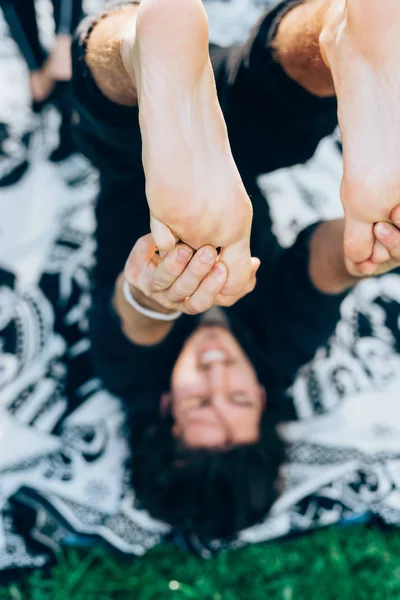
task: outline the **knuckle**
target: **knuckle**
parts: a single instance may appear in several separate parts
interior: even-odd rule
[[[174,286],[173,290],[171,290],[171,292],[170,297],[174,299],[174,300],[178,302],[182,302],[189,296],[193,293],[193,290],[189,290],[185,288],[187,287],[180,285],[182,286]]]
[[[196,276],[201,276],[209,272],[212,268],[215,262],[217,257],[216,252],[214,249],[203,248],[198,251],[190,264],[189,268],[192,273]]]
[[[176,264],[174,257],[167,257],[159,267],[159,274],[158,276],[161,281],[169,281],[174,280],[178,276],[180,272],[179,265]]]
[[[193,315],[198,314],[207,310],[208,306],[204,306],[204,302],[201,299],[197,298],[193,298],[188,300],[185,304],[186,307],[189,312],[186,314],[190,314]]]
[[[142,270],[137,264],[134,258],[131,254],[128,258],[125,264],[124,269],[124,275],[125,277],[130,283],[136,280],[139,276]]]
[[[193,282],[197,282],[206,276],[210,271],[212,269],[213,263],[209,264],[204,264],[198,259],[193,259],[188,268],[188,275],[193,285]]]
[[[178,258],[183,261],[187,261],[191,258],[193,254],[193,250],[190,246],[186,244],[181,242],[176,245],[175,250],[176,254],[176,258]]]
[[[200,282],[201,282],[201,278],[198,277],[189,272],[185,272],[184,276],[176,281],[174,285],[174,289],[179,296],[185,298],[194,294],[198,287]]]
[[[124,278],[128,281],[129,285],[135,287],[140,288],[140,279],[139,275],[127,267],[125,267],[124,272]]]
[[[183,312],[184,312],[189,315],[194,315],[198,314],[198,312],[189,302],[185,302],[183,308]]]
[[[164,281],[160,279],[156,279],[151,282],[150,287],[153,292],[157,292],[164,291],[168,286],[165,281]]]

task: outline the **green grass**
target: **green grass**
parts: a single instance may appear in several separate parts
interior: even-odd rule
[[[145,557],[127,561],[121,561],[100,551],[70,551],[61,556],[49,579],[39,572],[35,573],[21,586],[15,584],[0,590],[0,600],[224,600],[371,600],[400,599],[400,532],[380,530],[376,527],[352,526],[344,528],[326,530],[291,541],[269,543],[222,554],[210,561],[203,561],[170,546],[161,546],[149,552]]]

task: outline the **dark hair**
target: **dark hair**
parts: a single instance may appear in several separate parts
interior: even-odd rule
[[[202,539],[229,538],[239,531],[254,524],[266,516],[276,498],[278,471],[284,457],[283,444],[276,431],[276,419],[267,409],[262,418],[259,441],[253,444],[213,450],[185,448],[181,442],[172,435],[173,419],[169,416],[147,425],[136,421],[131,430],[133,456],[132,461],[132,481],[138,501],[154,517],[167,523],[182,534],[193,533]]]

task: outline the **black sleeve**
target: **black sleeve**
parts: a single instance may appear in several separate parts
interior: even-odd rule
[[[340,307],[348,292],[337,294],[326,294],[318,290],[311,281],[309,273],[310,240],[319,223],[310,226],[301,232],[292,247],[283,251],[272,272],[269,281],[264,282],[262,293],[267,299],[267,310],[264,314],[266,335],[265,342],[268,353],[273,359],[273,363],[281,366],[282,372],[283,387],[287,388],[292,382],[299,368],[308,363],[314,356],[318,348],[326,344],[333,333],[340,318]]]
[[[311,237],[320,223],[316,223],[303,230],[290,248],[277,250],[274,263],[259,270],[256,290],[230,309],[247,325],[252,333],[254,345],[262,348],[263,356],[267,357],[267,366],[263,365],[263,369],[268,371],[261,374],[262,378],[266,377],[269,387],[281,392],[291,385],[298,370],[312,359],[319,347],[324,346],[333,333],[340,318],[340,307],[347,293],[331,295],[320,292],[313,284],[309,275],[309,248]]]
[[[255,27],[247,43],[241,46],[225,50],[215,47],[211,53],[214,63],[218,93],[228,129],[232,151],[240,171],[244,170],[256,174],[269,172],[288,166],[305,162],[313,155],[320,140],[334,131],[337,125],[337,98],[320,98],[310,93],[287,75],[276,58],[272,43],[283,17],[304,0],[284,0],[268,11]]]
[[[120,320],[112,305],[114,286],[107,286],[95,291],[90,316],[91,356],[96,375],[102,380],[108,390],[122,398],[129,409],[143,413],[153,413],[158,410],[162,393],[170,390],[170,379],[173,367],[185,341],[190,334],[198,326],[198,318],[183,315],[175,322],[169,334],[161,343],[151,346],[143,346],[135,344],[126,337],[121,328]]]

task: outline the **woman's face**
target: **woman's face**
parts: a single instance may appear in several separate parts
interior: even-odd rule
[[[179,432],[179,436],[186,445],[192,447],[219,447],[232,444],[236,445],[254,443],[258,439],[261,416],[265,405],[265,390],[259,383],[254,369],[250,361],[230,331],[219,326],[203,326],[196,330],[186,342],[173,369],[171,382],[172,400],[172,413]]]

